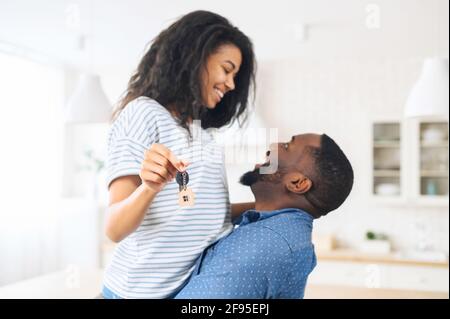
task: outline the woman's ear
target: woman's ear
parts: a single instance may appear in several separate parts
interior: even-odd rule
[[[298,194],[303,194],[309,191],[312,186],[312,182],[309,178],[304,175],[300,173],[296,172],[297,173],[290,173],[285,176],[285,186],[289,192],[292,192]]]

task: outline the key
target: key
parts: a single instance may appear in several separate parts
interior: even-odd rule
[[[191,189],[187,187],[187,185],[189,181],[189,176],[186,170],[182,172],[177,172],[176,179],[176,180],[179,185],[179,205],[183,207],[186,207],[193,206],[195,201],[195,195]]]
[[[187,172],[188,171],[185,171],[181,172],[177,171],[176,178],[176,180],[178,184],[180,187],[180,192],[182,186],[184,181],[184,185],[187,185],[189,181],[189,176]],[[185,182],[184,180],[185,178]]]

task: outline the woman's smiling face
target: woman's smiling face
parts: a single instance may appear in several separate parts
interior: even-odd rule
[[[242,61],[242,57],[240,49],[232,44],[223,44],[216,51],[208,57],[206,65],[206,71],[203,72],[202,77],[202,97],[205,106],[210,109],[214,109],[216,106],[228,92],[235,89],[234,79],[240,68]]]

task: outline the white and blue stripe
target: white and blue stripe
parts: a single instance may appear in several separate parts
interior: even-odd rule
[[[154,143],[163,144],[177,156],[190,162],[188,169],[190,178],[189,185],[196,195],[194,207],[178,207],[178,184],[174,181],[168,183],[152,202],[144,219],[138,229],[118,244],[105,273],[104,284],[114,294],[123,298],[165,298],[174,293],[191,274],[196,260],[206,247],[229,233],[232,229],[227,183],[222,149],[215,143],[211,132],[201,129],[199,136],[194,136],[194,142],[189,142],[187,132],[177,124],[175,120],[167,110],[155,101],[146,97],[140,97],[129,103],[122,111],[111,127],[108,140],[107,177],[108,186],[115,178],[128,175],[139,175],[144,153]]]

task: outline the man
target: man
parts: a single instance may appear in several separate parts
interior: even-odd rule
[[[353,183],[353,172],[351,164],[339,146],[328,135],[304,134],[292,137],[290,142],[271,145],[271,150],[267,152],[268,160],[265,164],[255,166],[254,170],[246,173],[241,178],[241,183],[250,187],[255,197],[255,209],[245,212],[236,222],[237,226],[231,234],[212,245],[204,252],[197,262],[195,270],[176,298],[303,298],[308,276],[316,265],[316,258],[311,240],[313,220],[322,217],[339,207],[345,200],[351,191]],[[261,174],[262,168],[267,168],[276,153],[278,153],[278,168],[274,174]]]

